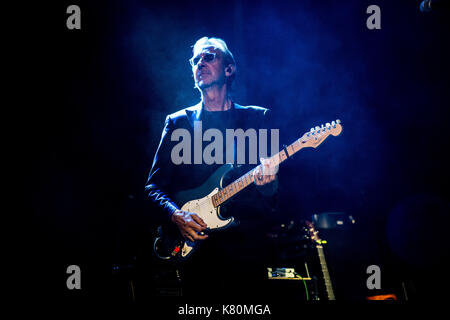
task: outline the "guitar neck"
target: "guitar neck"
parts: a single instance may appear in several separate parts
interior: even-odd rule
[[[325,127],[317,127],[304,135],[285,148],[268,159],[273,166],[277,166],[305,147],[316,147],[327,138],[330,134],[337,135],[343,130],[338,119],[336,123],[329,124]],[[212,199],[214,207],[217,207],[234,196],[254,182],[253,175],[255,170],[259,168],[262,165],[259,165],[222,189],[213,196]]]
[[[316,246],[318,253],[321,267],[325,284],[328,300],[335,300],[334,292],[329,274],[327,265],[322,245],[319,244]]]
[[[234,196],[241,191],[254,182],[254,172],[262,165],[259,165],[248,172],[225,187],[212,197],[214,207],[217,207]],[[302,137],[290,145],[268,159],[274,166],[277,166],[297,152],[303,148]]]

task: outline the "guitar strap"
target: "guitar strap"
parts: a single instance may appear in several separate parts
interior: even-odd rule
[[[291,159],[293,158],[293,154],[291,157],[289,154],[287,150],[287,145],[285,144],[283,144],[283,149],[287,157],[287,158]]]

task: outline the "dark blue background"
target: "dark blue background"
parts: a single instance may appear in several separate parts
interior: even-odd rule
[[[303,219],[320,212],[341,211],[353,215],[358,227],[357,238],[347,239],[360,255],[362,274],[370,263],[380,265],[385,275],[384,292],[396,291],[402,281],[410,281],[419,293],[426,295],[429,280],[417,279],[416,274],[429,274],[438,269],[448,249],[445,239],[448,218],[449,176],[447,149],[449,111],[448,70],[448,11],[420,12],[418,0],[390,1],[236,1],[164,2],[118,1],[91,2],[80,1],[41,5],[35,12],[41,14],[40,25],[29,32],[22,40],[28,47],[27,72],[24,82],[30,85],[29,97],[34,102],[26,106],[29,153],[26,201],[34,215],[36,254],[45,263],[46,285],[54,292],[65,291],[65,266],[78,263],[84,271],[84,290],[80,295],[94,295],[104,290],[100,283],[107,282],[112,264],[128,264],[142,243],[141,231],[147,231],[156,221],[154,207],[143,199],[143,190],[166,115],[199,101],[199,93],[195,90],[188,60],[191,56],[191,47],[201,36],[216,36],[224,39],[236,58],[238,71],[234,95],[236,102],[269,107],[277,115],[284,143],[290,143],[314,126],[340,118],[344,127],[342,136],[330,138],[316,150],[305,150],[280,168],[280,187],[282,198],[281,220]],[[79,4],[82,14],[82,30],[66,30],[66,9],[69,4]],[[381,30],[368,30],[366,9],[371,3],[381,7]]]

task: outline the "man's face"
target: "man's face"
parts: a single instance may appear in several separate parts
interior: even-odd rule
[[[191,61],[193,61],[193,65],[192,67],[195,83],[198,88],[203,89],[210,87],[214,85],[220,85],[226,82],[222,52],[220,50],[213,47],[204,47],[196,51]]]

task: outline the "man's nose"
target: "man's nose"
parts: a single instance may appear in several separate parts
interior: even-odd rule
[[[203,57],[201,57],[197,65],[198,69],[200,69],[204,67],[205,65]]]

